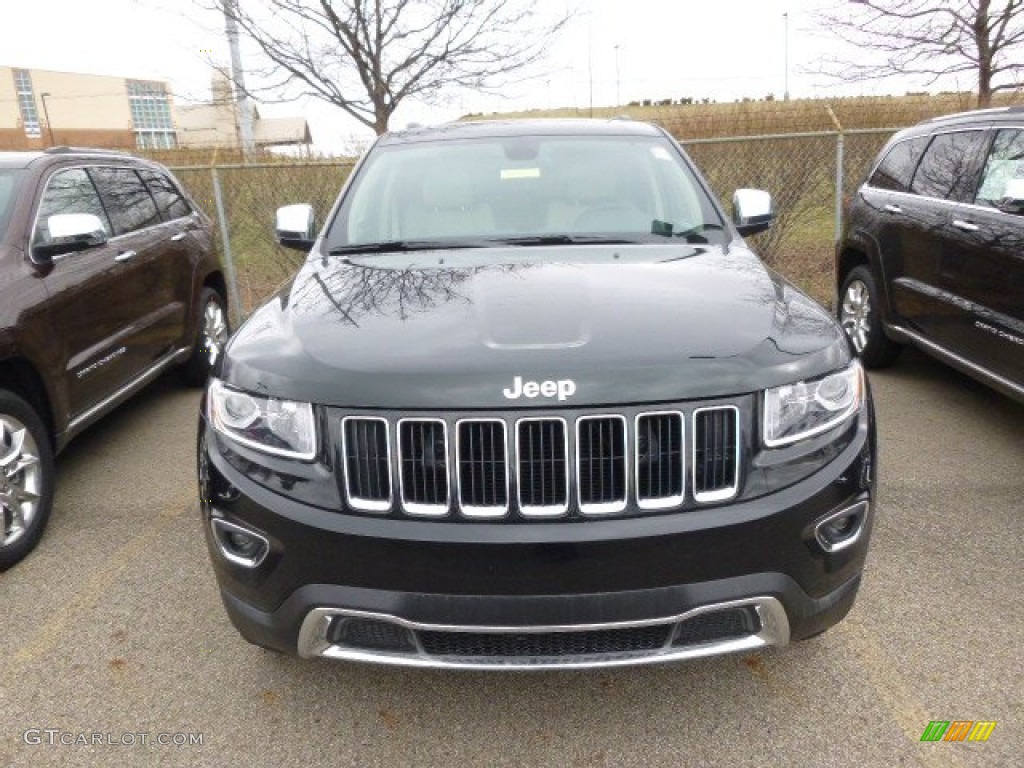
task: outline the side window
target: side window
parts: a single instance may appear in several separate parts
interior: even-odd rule
[[[95,167],[89,170],[113,225],[115,235],[120,235],[160,223],[161,219],[151,195],[135,171],[128,168]]]
[[[922,157],[912,181],[911,191],[920,195],[943,199],[961,200],[972,199],[977,179],[977,154],[986,136],[985,131],[963,131],[936,135]]]
[[[1001,130],[997,134],[986,162],[981,183],[974,201],[982,205],[995,206],[1004,196],[1008,183],[1014,180],[1024,180],[1024,130]]]
[[[869,179],[868,185],[882,189],[905,192],[909,189],[912,176],[928,139],[926,136],[899,142],[890,149]]]
[[[153,196],[159,210],[165,220],[171,220],[186,216],[191,213],[191,208],[175,184],[166,176],[155,171],[141,170],[140,174]]]
[[[96,190],[87,172],[82,167],[56,172],[48,181],[39,206],[36,229],[33,235],[33,245],[48,244],[52,241],[49,231],[48,222],[50,217],[59,214],[92,214],[100,219],[109,237],[111,233],[111,226]]]

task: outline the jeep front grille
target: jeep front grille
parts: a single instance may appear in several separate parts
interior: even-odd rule
[[[740,493],[740,409],[733,405],[716,405],[697,409],[614,414],[575,414],[503,418],[495,415],[463,418],[414,417],[391,420],[378,416],[345,416],[341,420],[342,487],[348,506],[356,511],[386,513],[401,511],[413,516],[444,517],[454,513],[466,518],[535,518],[609,515],[626,511],[631,502],[640,510],[662,510],[727,501]]]

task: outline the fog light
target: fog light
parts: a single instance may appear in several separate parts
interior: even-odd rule
[[[269,551],[269,543],[267,539],[251,530],[219,518],[212,518],[211,523],[215,539],[222,554],[228,561],[245,567],[254,568],[262,563]]]
[[[818,523],[815,528],[815,537],[821,547],[827,552],[838,552],[851,546],[858,540],[866,521],[870,506],[868,501],[863,501],[835,512],[829,515]]]

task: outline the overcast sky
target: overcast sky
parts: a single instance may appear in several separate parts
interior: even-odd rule
[[[532,83],[511,88],[505,99],[469,93],[454,93],[445,107],[408,104],[398,111],[391,124],[399,127],[410,121],[439,122],[470,112],[589,105],[591,81],[595,107],[633,100],[693,97],[729,101],[742,97],[782,96],[786,83],[786,24],[782,15],[788,12],[788,84],[791,97],[896,93],[921,87],[919,83],[841,86],[805,72],[821,54],[835,45],[821,30],[815,30],[811,11],[830,0],[569,0],[579,13],[552,47],[543,74]],[[29,0],[6,6],[4,43],[0,51],[0,64],[170,81],[178,102],[206,99],[209,92],[209,59],[228,61],[221,19],[197,11],[188,0]],[[368,131],[336,109],[312,103],[261,106],[262,115],[302,115],[309,118],[315,143],[327,150],[336,150]],[[567,0],[543,0],[544,7]],[[968,91],[974,84],[966,82],[959,86]]]

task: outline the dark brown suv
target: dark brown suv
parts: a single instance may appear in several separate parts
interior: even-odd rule
[[[211,223],[163,166],[119,153],[56,147],[44,152],[0,153],[0,571],[22,559],[40,539],[52,506],[55,479],[54,456],[71,438],[169,368],[179,364],[188,382],[201,385],[228,336],[225,282],[212,246]]]
[[[892,364],[904,344],[909,344],[1017,400],[1024,402],[1024,106],[967,112],[933,119],[897,133],[886,145],[847,208],[843,236],[837,250],[838,317],[866,367],[877,368]]]

